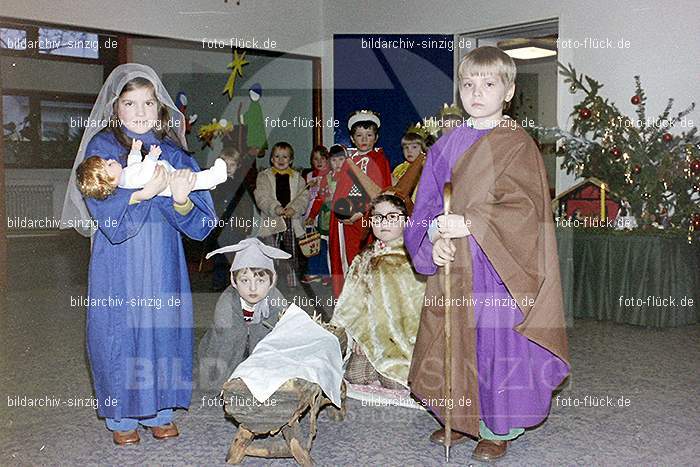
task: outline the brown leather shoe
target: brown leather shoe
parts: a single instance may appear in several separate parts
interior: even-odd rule
[[[440,445],[444,445],[445,435],[445,430],[446,429],[442,428],[437,430],[430,435],[430,441],[436,444]],[[468,436],[462,434],[453,430],[451,432],[451,445],[461,444],[468,441]]]
[[[473,459],[481,461],[491,461],[505,456],[507,449],[508,441],[499,441],[480,439],[472,454]]]
[[[118,445],[126,445],[135,444],[139,443],[140,439],[139,435],[137,430],[131,430],[127,431],[113,431],[113,442]]]
[[[166,425],[150,427],[154,438],[159,439],[165,439],[179,436],[179,432],[177,426],[172,422]]]

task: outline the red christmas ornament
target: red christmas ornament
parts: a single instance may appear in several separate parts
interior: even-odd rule
[[[634,95],[633,97],[632,95],[631,102],[632,104],[636,105],[640,104],[641,100],[640,96],[638,95]]]
[[[698,213],[694,213],[691,220],[691,224],[694,230],[700,230],[700,214]]]
[[[696,159],[693,159],[690,163],[690,169],[693,174],[696,174],[700,172],[700,160]]]
[[[637,164],[637,165],[634,166],[632,170],[634,174],[639,174],[641,171],[641,166]]]
[[[584,107],[579,110],[579,115],[581,119],[586,119],[590,118],[591,114],[591,110],[587,108]]]
[[[620,149],[616,147],[613,147],[611,151],[612,155],[617,159],[621,156],[622,153]]]
[[[671,142],[673,138],[671,134],[669,133],[664,133],[662,136],[662,140],[666,143],[667,143]]]

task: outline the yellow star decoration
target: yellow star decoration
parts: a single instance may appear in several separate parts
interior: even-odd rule
[[[234,57],[232,62],[226,66],[231,69],[231,73],[226,84],[224,88],[223,93],[228,93],[229,99],[232,99],[234,93],[235,83],[237,75],[242,77],[243,75],[242,67],[250,62],[245,60],[246,51],[239,55],[238,50],[234,50]]]

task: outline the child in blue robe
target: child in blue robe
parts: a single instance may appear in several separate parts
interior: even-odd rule
[[[206,237],[217,221],[209,191],[194,192],[194,173],[199,171],[197,163],[186,151],[184,118],[174,105],[155,72],[147,66],[127,63],[116,68],[105,82],[90,117],[97,125],[86,130],[74,167],[81,163],[86,154],[117,160],[124,167],[132,139],[139,138],[146,148],[157,144],[162,150],[161,158],[177,170],[169,175],[160,167],[144,188],[135,190],[120,188],[103,200],[91,198],[81,199],[73,182],[69,186],[62,218],[63,225],[84,226],[88,211],[96,231],[81,230],[93,234],[88,285],[90,301],[87,312],[87,350],[98,406],[97,415],[106,419],[107,428],[113,432],[113,440],[117,445],[139,443],[138,425],[150,428],[155,438],[162,439],[177,436],[179,432],[172,420],[174,408],[189,408],[192,386],[193,309],[187,268],[181,235],[200,240]],[[166,187],[170,187],[172,198],[155,196]]]

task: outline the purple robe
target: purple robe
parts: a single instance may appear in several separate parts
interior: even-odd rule
[[[470,235],[469,242],[472,258],[472,295],[476,328],[476,356],[479,386],[479,399],[480,417],[492,432],[499,435],[508,434],[511,429],[535,426],[543,421],[548,415],[552,391],[568,372],[567,364],[545,348],[531,341],[513,329],[523,320],[523,315],[487,256],[474,238]],[[404,232],[406,246],[417,272],[429,275],[435,274],[438,269],[432,259],[432,244],[428,236],[428,226],[433,219],[443,213],[443,186],[451,179],[452,169],[461,156],[478,140],[488,134],[490,130],[478,130],[462,125],[431,147],[419,184],[415,208]]]
[[[416,271],[425,275],[432,275],[436,273],[437,268],[432,259],[432,244],[427,234],[430,221],[443,213],[443,188],[445,183],[450,181],[453,167],[463,153],[491,130],[478,130],[462,125],[437,141],[430,149],[416,192],[416,199],[413,212],[404,232],[405,245],[410,254]]]

